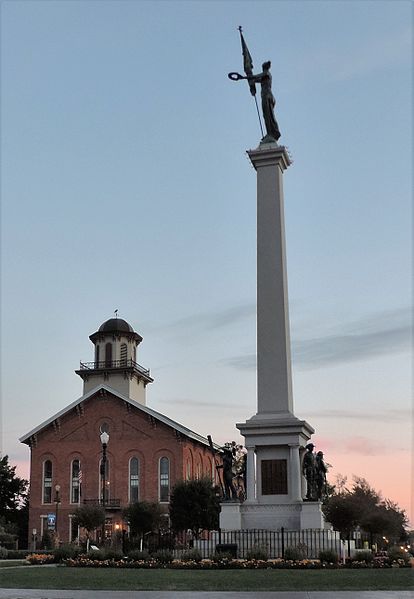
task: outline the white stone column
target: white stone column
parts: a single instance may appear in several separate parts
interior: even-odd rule
[[[271,143],[259,145],[258,149],[247,152],[257,172],[257,359],[258,399],[257,414],[293,413],[289,321],[284,216],[283,172],[291,163],[286,147]]]
[[[256,502],[255,469],[255,447],[249,446],[251,447],[246,447],[247,451],[246,477],[246,493],[248,502]]]
[[[301,488],[301,476],[300,467],[299,444],[290,444],[289,449],[290,457],[289,455],[290,471],[290,483],[291,487],[289,492],[292,501],[302,501]]]

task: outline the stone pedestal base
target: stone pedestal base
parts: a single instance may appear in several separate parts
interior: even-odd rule
[[[287,530],[295,530],[314,529],[323,530],[325,527],[325,523],[321,508],[321,502],[297,502],[290,504],[257,504],[247,502],[243,504],[232,502],[221,502],[220,527],[223,531],[228,530],[279,530],[283,527]]]
[[[303,502],[300,517],[300,529],[322,529],[325,527],[325,523],[323,514],[321,510],[321,502]]]
[[[230,501],[224,502],[220,503],[221,509],[219,523],[220,521],[220,528],[224,530],[238,530],[242,529],[241,514],[241,506],[240,502],[235,502]]]

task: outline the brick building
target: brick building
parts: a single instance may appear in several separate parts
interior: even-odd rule
[[[82,504],[103,504],[106,511],[106,535],[109,536],[122,525],[122,509],[132,501],[159,501],[168,513],[170,491],[178,480],[206,476],[215,480],[214,462],[207,439],[146,406],[146,386],[153,381],[149,371],[136,363],[136,350],[142,339],[124,319],[114,318],[105,322],[90,338],[95,347],[94,362],[82,363],[76,372],[83,380],[83,395],[22,437],[20,441],[31,448],[29,533],[36,529],[37,538],[41,537],[47,528],[56,528],[60,541],[67,542],[74,540],[79,532],[73,521],[74,510]]]

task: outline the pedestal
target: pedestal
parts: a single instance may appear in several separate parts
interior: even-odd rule
[[[321,508],[321,502],[303,502],[302,506],[300,524],[300,529],[323,529],[325,525],[324,517]]]
[[[220,529],[225,530],[239,530],[242,528],[241,511],[241,506],[240,502],[227,501],[220,504],[221,508],[220,517],[219,516]]]

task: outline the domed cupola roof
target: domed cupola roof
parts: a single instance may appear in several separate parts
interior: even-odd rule
[[[99,332],[109,333],[124,332],[134,332],[133,328],[129,323],[124,320],[120,318],[111,318],[103,323],[99,328]]]
[[[94,333],[89,337],[92,342],[105,337],[109,335],[120,336],[125,336],[134,339],[138,345],[142,341],[142,337],[137,333],[135,332],[133,328],[128,322],[121,318],[111,318],[106,321],[99,327],[98,331]]]

